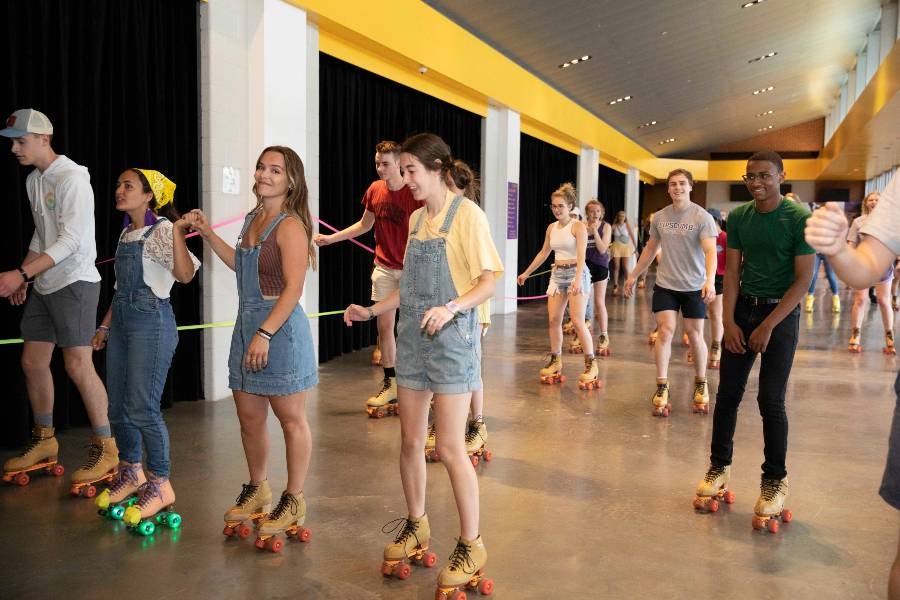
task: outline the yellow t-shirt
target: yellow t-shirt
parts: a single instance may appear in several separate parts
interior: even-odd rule
[[[459,296],[472,289],[484,270],[493,271],[496,279],[503,273],[504,268],[491,236],[486,214],[472,200],[464,199],[458,209],[446,237],[447,260],[452,280]],[[439,214],[429,218],[426,212],[415,238],[423,241],[441,237],[440,230],[455,196],[448,190],[445,203]],[[423,211],[427,211],[427,207],[422,207],[412,213],[409,223],[410,233],[414,229]]]
[[[491,325],[491,302],[490,298],[481,304],[477,307],[478,323],[485,325]]]

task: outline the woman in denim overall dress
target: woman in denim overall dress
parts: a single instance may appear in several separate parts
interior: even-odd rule
[[[279,551],[283,543],[277,535],[284,533],[308,540],[309,531],[301,527],[305,521],[306,505],[302,490],[310,462],[311,436],[305,413],[306,391],[318,383],[317,367],[309,324],[300,302],[307,269],[315,266],[315,255],[310,242],[312,230],[303,162],[292,149],[280,145],[264,149],[256,164],[254,192],[259,203],[247,216],[236,246],[231,246],[211,230],[205,215],[196,210],[198,223],[195,227],[217,255],[236,273],[240,302],[229,355],[229,386],[233,391],[250,478],[233,505],[225,514],[225,535],[249,535],[248,520],[260,522],[256,547]],[[266,422],[270,404],[281,425],[285,436],[288,476],[287,484],[275,509],[267,514],[273,496],[267,479],[268,437]]]
[[[385,311],[400,309],[397,370],[402,442],[400,468],[408,516],[395,521],[396,538],[385,549],[381,573],[405,578],[409,573],[408,560],[419,560],[431,567],[437,557],[429,551],[430,528],[425,511],[426,472],[424,450],[430,400],[433,394],[438,451],[450,478],[458,510],[461,529],[459,539],[447,563],[438,575],[438,596],[448,596],[454,590],[471,583],[489,591],[493,583],[481,575],[488,557],[479,532],[478,478],[466,453],[465,438],[470,393],[480,386],[480,362],[479,327],[476,308],[494,294],[495,280],[504,269],[492,241],[486,215],[471,201],[448,191],[447,182],[454,167],[449,147],[435,134],[418,134],[402,144],[400,162],[405,181],[416,199],[425,201],[425,207],[413,212],[399,291],[368,308],[353,304],[345,311],[345,323],[368,320]]]
[[[176,498],[170,482],[169,435],[160,410],[160,400],[178,341],[175,319],[169,297],[173,282],[189,283],[201,263],[186,249],[185,236],[191,225],[190,217],[180,218],[172,205],[175,184],[157,171],[130,169],[120,175],[116,188],[116,208],[126,213],[127,226],[120,235],[115,258],[116,288],[114,298],[92,341],[95,351],[107,347],[106,381],[109,394],[109,416],[119,450],[120,462],[117,477],[95,500],[105,515],[111,505],[116,505],[135,495],[138,501],[128,508],[114,513],[132,527],[171,506]],[[143,445],[147,451],[147,473],[142,467]]]

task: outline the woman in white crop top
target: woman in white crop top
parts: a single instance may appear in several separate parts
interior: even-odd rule
[[[579,378],[579,386],[586,389],[597,387],[598,378],[591,334],[585,323],[585,309],[589,298],[590,282],[588,269],[585,264],[587,240],[587,231],[583,223],[571,217],[570,212],[577,202],[575,187],[570,183],[565,183],[551,195],[551,209],[556,220],[548,226],[542,248],[525,271],[518,276],[518,284],[523,286],[525,281],[546,259],[552,250],[555,254],[550,283],[547,289],[550,345],[550,360],[541,371],[541,378],[543,383],[556,383],[561,381],[561,350],[563,338],[562,323],[565,309],[568,303],[571,318],[577,336],[585,353],[585,370]]]

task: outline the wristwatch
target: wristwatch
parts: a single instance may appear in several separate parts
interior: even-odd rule
[[[444,306],[449,312],[455,316],[461,309],[460,305],[454,300],[452,300],[447,303]]]
[[[17,267],[17,270],[22,277],[25,283],[29,283],[33,281],[34,277],[33,276],[29,277],[25,270],[21,267]]]

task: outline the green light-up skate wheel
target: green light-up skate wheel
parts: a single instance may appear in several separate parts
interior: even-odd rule
[[[112,519],[117,521],[122,520],[124,514],[126,510],[124,506],[120,505],[116,505],[111,507],[108,512],[108,516]]]
[[[139,523],[136,529],[138,533],[144,536],[148,536],[152,535],[155,531],[156,527],[152,521],[143,521]]]
[[[166,519],[166,524],[169,528],[174,529],[178,529],[182,523],[182,519],[180,515],[176,513],[169,513]]]

